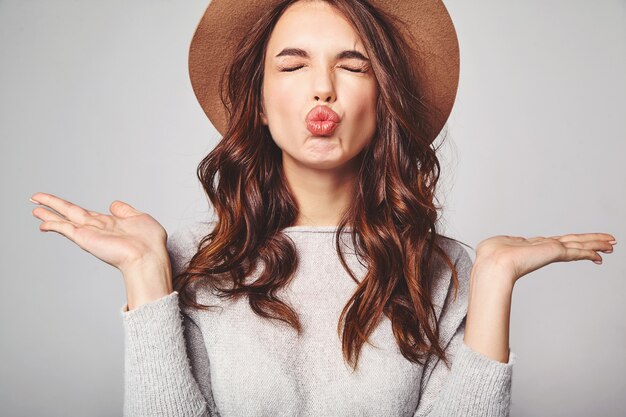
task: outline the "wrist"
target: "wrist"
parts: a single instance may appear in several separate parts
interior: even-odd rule
[[[477,257],[475,263],[474,261],[470,277],[470,283],[478,283],[479,286],[497,291],[508,293],[512,293],[516,280],[514,275],[508,267],[488,259]]]
[[[502,363],[507,363],[509,359],[509,325],[513,286],[513,280],[510,279],[512,275],[502,268],[494,264],[477,259],[472,269],[470,277],[470,284],[464,341],[473,350]]]
[[[126,286],[126,290],[128,302],[128,309],[131,310],[143,304],[156,300],[173,292],[172,274],[169,260],[165,261],[159,260],[160,261],[141,262],[128,267],[123,271],[123,275]]]

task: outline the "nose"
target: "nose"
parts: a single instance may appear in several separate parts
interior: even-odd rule
[[[319,93],[314,96],[314,98],[316,101],[333,102],[334,100],[334,94],[332,93]]]
[[[332,77],[332,71],[327,69],[322,69],[314,72],[315,73],[313,82],[313,96],[315,101],[332,102],[336,100],[336,94],[335,90],[334,81]]]

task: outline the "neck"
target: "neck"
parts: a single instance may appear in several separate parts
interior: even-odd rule
[[[295,225],[312,226],[337,226],[344,212],[350,205],[358,168],[356,158],[340,167],[333,169],[318,169],[305,166],[290,158],[283,157],[283,164],[284,173],[291,191],[297,203],[299,211]]]

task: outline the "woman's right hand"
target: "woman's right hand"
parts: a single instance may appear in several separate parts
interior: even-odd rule
[[[32,214],[43,221],[38,228],[42,231],[54,231],[68,238],[84,250],[120,270],[123,274],[129,296],[129,308],[131,308],[131,296],[138,300],[132,304],[139,304],[172,292],[170,263],[166,248],[167,232],[150,214],[140,212],[128,204],[117,200],[111,203],[109,209],[112,215],[103,214],[85,209],[53,195],[39,192],[34,194],[30,199],[42,206],[34,208]],[[45,208],[46,206],[55,210],[59,215]]]

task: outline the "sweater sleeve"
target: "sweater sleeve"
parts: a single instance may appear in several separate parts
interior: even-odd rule
[[[448,302],[439,321],[442,328],[444,350],[451,363],[450,369],[437,356],[431,355],[422,377],[420,399],[414,417],[508,417],[510,408],[512,377],[512,370],[518,356],[509,349],[509,361],[505,363],[493,359],[471,349],[463,340],[465,328],[469,286],[469,278],[473,263],[466,251],[462,248],[456,263],[459,280],[459,302]],[[450,331],[451,337],[445,335]]]
[[[193,374],[200,375],[200,368],[192,369],[187,352],[203,352],[198,349],[198,331],[190,321],[185,322],[189,325],[188,331],[184,326],[178,302],[178,292],[173,293],[128,311],[126,305],[121,309],[125,338],[125,367],[124,408],[123,413],[124,417],[155,415],[177,417],[189,416],[200,417],[208,417],[215,416],[200,387],[210,391],[208,381],[198,382]],[[192,363],[208,363],[206,356],[194,357]],[[185,340],[185,334],[191,337],[189,347]]]
[[[176,290],[170,294],[129,311],[126,303],[120,311],[124,329],[125,341],[124,409],[123,413],[124,417],[153,415],[168,416],[219,417],[212,395],[210,383],[209,361],[201,330],[188,314],[184,314],[179,303],[179,295]],[[198,238],[187,229],[179,229],[167,239],[167,249],[171,262],[173,275],[178,274],[185,266],[195,249]]]
[[[444,362],[438,359],[428,381],[422,388],[421,400],[414,417],[509,417],[513,366],[516,362],[517,354],[509,349],[509,363],[502,363],[473,350],[463,342],[465,319],[461,324],[445,351],[447,356],[452,358],[451,369],[447,368]]]

